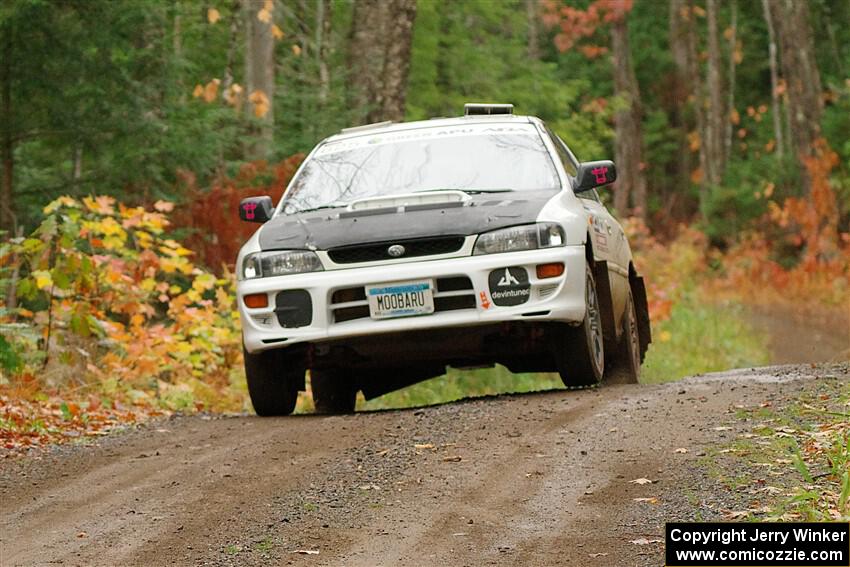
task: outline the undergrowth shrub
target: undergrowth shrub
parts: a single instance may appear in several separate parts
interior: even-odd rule
[[[82,198],[61,197],[44,208],[45,219],[29,237],[12,239],[0,247],[0,266],[16,257],[21,275],[16,287],[18,305],[0,305],[2,380],[8,388],[21,390],[62,389],[65,393],[95,388],[110,395],[159,402],[166,407],[181,408],[193,405],[223,409],[242,407],[242,398],[231,391],[232,369],[241,367],[241,342],[234,296],[234,278],[228,272],[218,277],[192,263],[193,253],[166,233],[173,204],[160,201],[150,210],[117,204],[112,197]]]

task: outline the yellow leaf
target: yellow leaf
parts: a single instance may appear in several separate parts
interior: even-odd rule
[[[197,84],[194,89],[193,92],[193,98],[197,98],[201,97],[204,93],[204,88],[201,84]]]
[[[77,207],[79,206],[78,202],[74,199],[68,196],[61,196],[50,203],[44,207],[43,211],[45,214],[49,214],[53,212],[59,208],[63,206],[68,207]]]
[[[210,24],[216,24],[220,20],[221,16],[219,11],[215,8],[210,7],[207,12],[207,19]]]
[[[238,83],[234,83],[227,88],[223,94],[224,99],[228,104],[237,108],[241,106],[242,100],[242,96],[243,88]]]
[[[273,35],[275,39],[280,40],[284,38],[285,36],[284,32],[275,24],[273,24],[271,30]]]
[[[261,90],[256,90],[250,94],[249,99],[253,106],[254,114],[257,118],[262,118],[268,111],[270,107],[269,100],[266,94]]]
[[[215,286],[216,280],[215,276],[211,274],[202,274],[194,279],[192,286],[195,290],[202,291],[211,289]]]
[[[154,205],[154,209],[160,212],[166,213],[171,212],[174,208],[174,204],[170,202],[162,200],[158,200]]]
[[[302,48],[298,45],[297,44],[293,44],[291,49],[293,53],[296,57],[300,56],[302,52]]]
[[[52,275],[48,271],[40,270],[37,271],[33,271],[32,274],[35,278],[35,282],[37,287],[42,290],[47,288],[53,285]]]
[[[83,202],[88,209],[93,212],[104,215],[111,215],[115,213],[114,208],[115,198],[103,195],[94,198],[88,197],[83,197]]]
[[[265,8],[258,11],[257,15],[257,19],[262,22],[267,23],[271,22],[272,16],[271,11]]]
[[[206,102],[209,103],[213,102],[216,99],[220,82],[220,79],[212,79],[204,88],[203,97]]]

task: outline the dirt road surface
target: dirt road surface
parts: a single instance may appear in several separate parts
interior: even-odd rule
[[[736,406],[753,406],[778,397],[791,396],[823,379],[850,380],[848,366],[806,366],[735,371],[664,385],[609,385],[598,389],[493,397],[427,408],[333,416],[295,416],[281,419],[180,417],[101,440],[98,446],[57,447],[44,456],[0,463],[0,565],[417,565],[546,565],[620,566],[661,564],[664,521],[719,517],[726,506],[703,471],[707,447],[734,440],[739,428],[732,415]]]

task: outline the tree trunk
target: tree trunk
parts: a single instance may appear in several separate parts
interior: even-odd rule
[[[329,56],[331,49],[331,33],[332,11],[333,6],[330,0],[317,0],[316,13],[316,55],[319,77],[319,82],[318,99],[321,106],[323,107],[327,100],[330,89],[330,75],[328,63]]]
[[[821,135],[821,120],[823,109],[820,74],[814,56],[814,49],[807,2],[795,0],[768,0],[770,14],[780,49],[782,71],[786,82],[788,107],[790,118],[790,128],[789,132],[794,155],[799,160],[815,155],[816,151],[814,143]],[[804,186],[809,190],[808,176],[804,176]]]
[[[355,120],[362,123],[377,122],[387,120],[400,121],[404,116],[407,82],[409,73],[413,26],[416,13],[416,0],[357,0],[354,5],[349,47],[349,70],[348,81],[350,105],[355,114]]]
[[[671,97],[672,101],[671,122],[678,132],[677,157],[677,188],[681,190],[689,186],[692,167],[692,153],[688,143],[688,133],[695,128],[691,110],[694,102],[694,85],[692,81],[688,29],[692,15],[686,0],[669,0],[669,41],[674,64],[674,73]]]
[[[410,67],[413,29],[416,13],[416,0],[395,0],[389,4],[392,8],[389,33],[386,38],[385,59],[384,63],[382,91],[380,96],[381,106],[381,112],[370,117],[370,121],[375,122],[383,120],[400,121],[404,120],[407,83]]]
[[[772,116],[774,132],[775,146],[777,154],[780,160],[783,158],[785,145],[782,124],[782,105],[779,92],[779,76],[776,39],[769,0],[762,0],[764,15],[768,30],[769,38],[769,60],[771,79]]]
[[[539,24],[541,17],[541,9],[540,0],[525,0],[526,6],[527,30],[528,35],[527,42],[527,54],[530,60],[539,60],[541,55],[540,51],[539,40],[540,33],[539,28]]]
[[[615,113],[615,159],[618,169],[618,180],[614,186],[615,208],[620,215],[630,213],[645,219],[647,215],[646,182],[643,170],[641,118],[642,114],[639,89],[630,54],[626,15],[612,23],[612,47],[614,67],[614,78],[615,96],[622,101],[623,107]],[[630,200],[633,208],[629,208]]]
[[[738,27],[737,0],[732,0],[731,5],[732,14],[730,27],[731,33],[729,40],[729,51],[727,100],[725,109],[724,154],[723,163],[726,164],[729,162],[733,140],[733,124],[731,118],[731,114],[734,108],[735,96],[736,74],[737,29]]]
[[[721,70],[721,58],[717,17],[717,0],[707,0],[708,42],[708,75],[707,79],[708,97],[709,102],[705,143],[707,147],[707,160],[706,181],[708,185],[718,185],[722,180],[724,169],[724,151],[723,142],[725,130],[725,115],[723,97],[723,88]]]
[[[0,129],[2,129],[2,141],[0,141],[3,167],[2,184],[0,188],[0,230],[5,230],[15,235],[17,220],[15,215],[13,182],[14,178],[14,144],[12,134],[13,123],[11,89],[12,39],[11,30],[6,29],[4,34],[2,63],[0,61],[0,118]]]
[[[670,43],[676,70],[674,86],[674,98],[679,104],[674,118],[675,124],[683,131],[680,140],[679,155],[680,183],[682,187],[686,187],[692,182],[704,183],[707,169],[706,120],[703,93],[703,84],[698,56],[698,39],[696,31],[696,17],[693,0],[670,0]],[[696,149],[698,160],[698,170],[692,167],[692,154]],[[695,133],[694,144],[687,136]]]
[[[365,123],[369,115],[375,111],[378,105],[376,100],[384,56],[384,43],[387,13],[388,11],[380,0],[357,0],[354,2],[348,54],[349,64],[349,73],[347,79],[348,86],[349,106],[355,115],[355,122]]]
[[[246,19],[246,48],[245,52],[246,90],[248,98],[247,109],[253,119],[257,121],[256,134],[247,149],[248,159],[267,159],[272,149],[274,122],[273,102],[275,81],[274,38],[272,33],[273,13],[265,9],[266,0],[244,0]],[[264,17],[269,21],[262,21]]]

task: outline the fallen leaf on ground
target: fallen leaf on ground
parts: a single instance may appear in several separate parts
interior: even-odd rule
[[[640,498],[634,498],[633,501],[638,502],[644,503],[657,504],[658,502],[658,498],[652,497],[642,497]]]
[[[308,555],[315,555],[319,554],[319,550],[294,550],[292,553]]]
[[[678,454],[684,454],[689,452],[690,451],[686,448],[676,448],[674,452]]]
[[[729,431],[733,428],[726,426],[719,426],[712,429],[715,431]]]
[[[458,462],[462,461],[462,457],[458,455],[453,455],[455,456],[447,456],[442,458],[443,463],[444,462]]]
[[[435,447],[432,443],[429,443],[425,444],[414,444],[414,448],[418,450],[431,449],[435,449]]]
[[[653,481],[649,479],[645,478],[638,478],[628,482],[635,484],[642,485],[649,484],[653,483]]]

